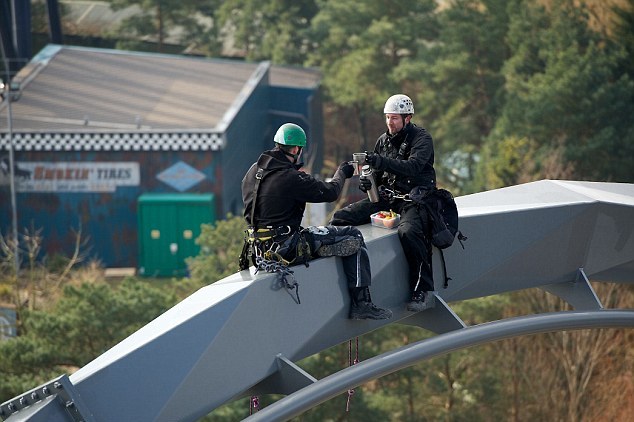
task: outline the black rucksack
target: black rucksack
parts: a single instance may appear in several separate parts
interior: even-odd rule
[[[425,199],[425,203],[432,225],[432,244],[440,249],[444,249],[452,245],[455,237],[457,236],[463,248],[462,241],[467,239],[459,230],[459,221],[457,208],[452,194],[448,191],[444,189],[434,189]]]

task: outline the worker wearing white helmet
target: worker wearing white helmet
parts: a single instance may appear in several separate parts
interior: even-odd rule
[[[409,311],[417,312],[426,309],[428,293],[434,289],[431,261],[431,244],[429,223],[425,208],[402,198],[414,190],[418,193],[435,190],[436,186],[433,139],[426,129],[417,126],[411,122],[414,112],[414,104],[409,96],[402,94],[397,94],[388,98],[383,109],[387,130],[378,137],[373,151],[367,153],[366,161],[374,170],[372,179],[360,179],[360,189],[365,192],[369,190],[373,182],[381,193],[379,202],[373,202],[365,198],[336,212],[330,223],[334,225],[359,225],[369,223],[371,215],[382,210],[393,210],[401,215],[398,233],[409,265],[409,285],[412,295],[406,306]]]

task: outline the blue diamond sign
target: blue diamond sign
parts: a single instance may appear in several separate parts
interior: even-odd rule
[[[189,189],[199,183],[206,178],[205,174],[183,162],[179,160],[179,162],[168,168],[157,175],[157,179],[175,189],[181,192],[187,191]]]

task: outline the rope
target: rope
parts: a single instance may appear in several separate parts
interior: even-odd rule
[[[257,396],[252,396],[250,397],[249,406],[249,415],[251,415],[259,410],[259,397]]]
[[[359,351],[358,336],[355,339],[356,342],[355,355],[354,361],[352,358],[352,340],[349,340],[349,366],[356,365],[359,361]],[[349,389],[348,391],[346,407],[346,412],[349,412],[350,408],[351,399],[355,392],[355,389]]]
[[[299,285],[294,276],[294,271],[289,268],[286,264],[277,261],[264,259],[262,256],[256,256],[256,273],[261,270],[266,272],[279,274],[279,281],[288,292],[295,290],[296,303],[301,304],[299,296]],[[291,283],[288,279],[289,275],[292,280]]]

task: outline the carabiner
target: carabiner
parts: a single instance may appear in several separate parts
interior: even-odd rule
[[[290,234],[292,231],[291,227],[287,225],[286,227],[288,231],[285,233],[277,233],[278,236],[282,236]]]

